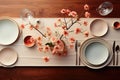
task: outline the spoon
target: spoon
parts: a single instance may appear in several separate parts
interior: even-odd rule
[[[118,65],[118,54],[120,50],[119,44],[118,46],[117,44],[115,51],[116,49],[117,56],[116,61],[116,65]]]

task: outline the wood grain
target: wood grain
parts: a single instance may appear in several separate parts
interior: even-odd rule
[[[98,6],[99,5],[103,2],[107,0],[0,0],[0,16],[7,16],[16,17],[20,17],[20,14],[23,9],[27,8],[31,10],[35,13],[35,17],[64,17],[60,14],[60,10],[64,8],[66,8],[77,11],[79,15],[82,13],[84,4],[86,4],[86,3],[90,5],[90,13],[93,15],[90,17],[103,17],[99,15],[96,11],[96,9]],[[114,5],[114,9],[112,13],[107,16],[104,17],[117,17],[115,18],[119,17],[120,11],[119,9],[120,5],[119,7],[120,0],[108,0],[111,1]],[[84,17],[84,16],[85,15],[81,16]]]
[[[98,70],[93,70],[86,67],[22,67],[8,68],[4,68],[0,67],[0,80],[118,80],[116,79],[120,80],[120,76],[119,78],[120,72],[120,67],[106,67],[102,69]],[[83,9],[83,5],[87,3],[88,4],[90,5],[90,12],[92,16],[90,17],[103,17],[96,12],[96,8],[103,2],[107,0],[0,0],[0,17],[5,16],[16,17],[20,17],[20,15],[21,11],[25,8],[27,8],[31,10],[35,13],[35,17],[41,18],[42,17],[62,17],[64,16],[60,15],[60,10],[64,8],[66,8],[77,11],[79,15],[80,15]],[[111,1],[114,5],[114,9],[112,13],[104,17],[116,18],[120,18],[120,0],[108,0]],[[84,17],[83,15],[82,17]]]

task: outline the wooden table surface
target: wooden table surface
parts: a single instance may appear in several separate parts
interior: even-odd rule
[[[106,80],[115,80],[119,79],[120,80],[120,68],[118,67],[106,67],[102,69],[98,70],[93,70],[86,67],[24,67],[6,68],[0,67],[0,80]],[[60,15],[60,11],[62,8],[66,8],[77,11],[79,16],[83,9],[83,5],[87,3],[88,4],[90,5],[90,9],[91,17],[95,17],[93,18],[99,17],[103,17],[96,12],[96,8],[103,2],[107,0],[0,0],[0,17],[5,16],[16,17],[20,17],[20,13],[22,9],[27,8],[31,9],[35,14],[35,17],[64,17]],[[120,18],[120,0],[108,0],[111,1],[114,5],[114,9],[112,13],[102,18],[108,17],[113,18]]]

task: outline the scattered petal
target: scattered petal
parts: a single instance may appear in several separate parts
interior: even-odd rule
[[[44,58],[43,56],[43,60],[46,62],[49,62],[49,57],[45,56]]]
[[[88,12],[85,12],[85,17],[88,18],[92,15]]]
[[[76,11],[71,11],[68,15],[68,16],[77,17],[78,16]]]
[[[24,24],[21,24],[20,29],[24,29],[25,28]]]
[[[39,29],[39,25],[36,25],[35,28],[38,29]]]
[[[89,32],[87,31],[84,32],[85,37],[88,37],[89,36]]]
[[[87,23],[89,22],[85,21],[83,22],[84,26],[87,26],[89,24]]]
[[[66,9],[62,9],[60,12],[63,14],[67,13],[66,12]]]
[[[50,47],[47,45],[45,45],[43,49],[44,52],[49,52],[50,51]]]
[[[38,47],[38,51],[42,52],[43,50],[43,48],[42,47]]]
[[[78,34],[82,31],[81,30],[80,28],[75,28],[74,32],[76,33],[74,34]]]
[[[74,43],[75,42],[75,38],[71,37],[72,38],[69,38],[70,43]]]
[[[84,10],[89,10],[89,5],[87,4],[84,5]]]
[[[70,33],[66,30],[64,30],[63,33],[64,36],[68,36],[69,34]]]

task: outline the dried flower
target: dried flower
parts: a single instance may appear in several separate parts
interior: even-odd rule
[[[81,30],[80,28],[75,28],[74,32],[76,33],[74,34],[78,34],[82,31]]]
[[[49,57],[45,56],[46,57],[43,57],[44,62],[49,62]]]
[[[85,12],[85,17],[88,18],[92,15],[88,12]]]

